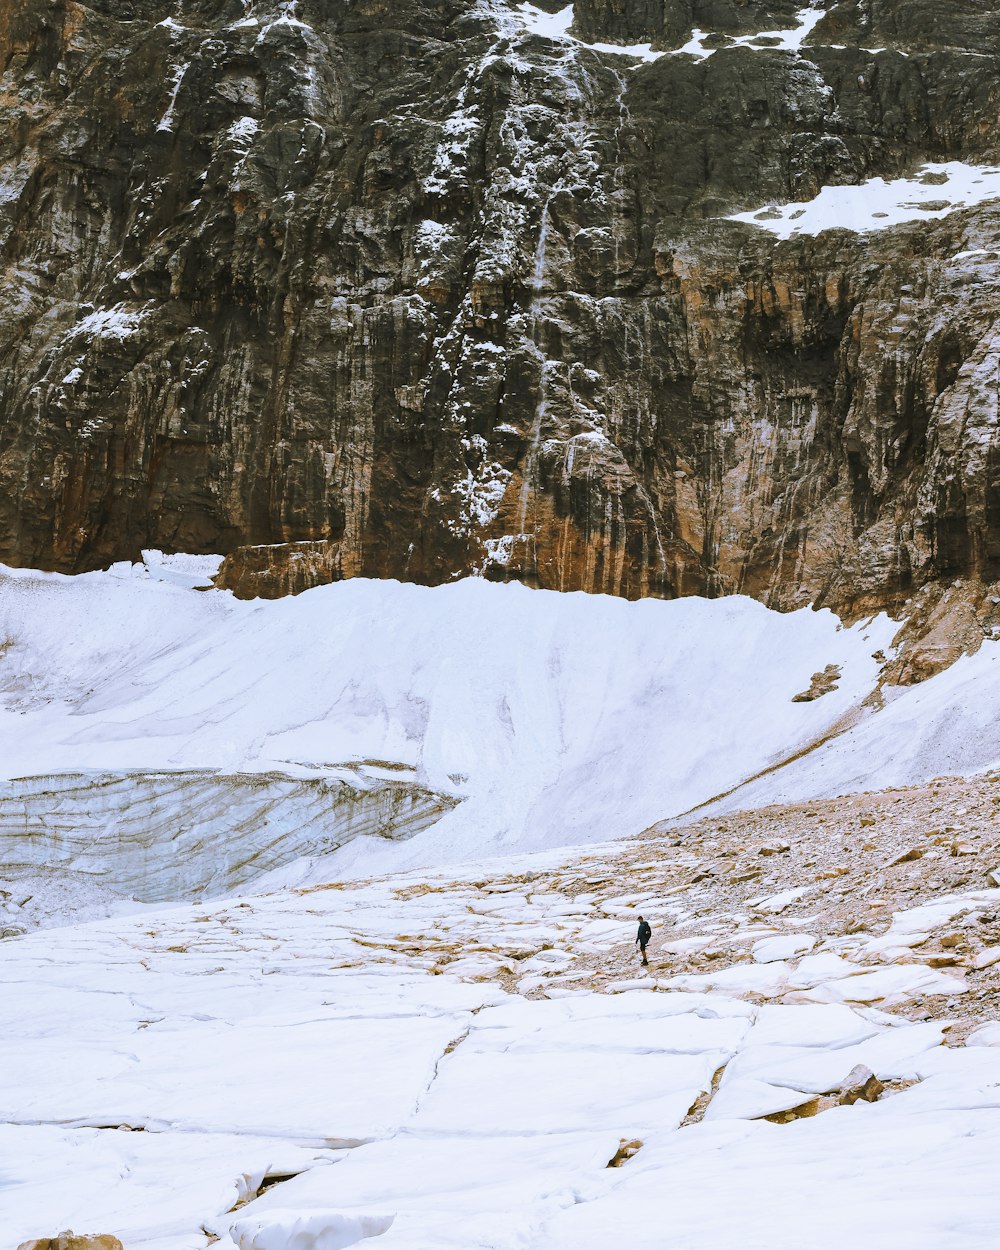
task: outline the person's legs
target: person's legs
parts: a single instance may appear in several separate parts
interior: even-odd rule
[[[646,954],[646,944],[641,942],[640,946],[640,950],[642,958],[642,962],[644,965],[648,965],[648,962]]]

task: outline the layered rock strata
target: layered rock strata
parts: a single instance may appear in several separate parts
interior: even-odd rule
[[[915,175],[924,161],[989,166],[1000,157],[1000,6],[985,0],[849,3],[801,13],[783,0],[583,0],[563,18],[490,0],[336,3],[332,0],[27,0],[0,16],[0,257],[7,291],[0,314],[0,561],[73,572],[136,556],[142,547],[226,554],[220,582],[245,595],[286,593],[356,574],[438,583],[466,574],[629,596],[746,592],[780,608],[816,601],[854,612],[900,604],[925,582],[1000,578],[1000,495],[996,484],[1000,197],[949,213],[947,196],[913,221],[866,234],[843,228],[785,238],[731,214],[815,197],[822,187]],[[588,46],[613,41],[650,45],[632,56]]]

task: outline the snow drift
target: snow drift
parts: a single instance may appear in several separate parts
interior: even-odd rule
[[[612,597],[543,592],[472,579],[437,588],[357,579],[279,601],[240,602],[227,593],[203,590],[151,562],[73,578],[9,570],[0,579],[0,735],[0,849],[5,863],[63,864],[155,898],[237,886],[279,868],[269,884],[624,837],[731,790],[737,806],[749,778],[755,803],[877,783],[919,780],[941,772],[941,726],[947,726],[949,770],[987,766],[998,754],[994,691],[1000,676],[992,644],[953,671],[898,696],[881,714],[862,710],[896,626],[884,616],[848,629],[829,611],[778,614],[749,599],[626,602]],[[842,669],[837,688],[810,703],[793,701],[828,664]],[[815,751],[809,749],[854,718],[860,726]],[[806,751],[785,770],[765,772]],[[905,726],[905,752],[893,741]]]
[[[231,864],[248,864],[244,880],[297,855],[317,854],[355,836],[354,867],[373,870],[385,838],[409,837],[406,860],[421,862],[622,837],[728,789],[829,730],[876,682],[875,650],[888,644],[890,622],[846,630],[830,612],[775,613],[748,599],[625,602],[611,597],[548,593],[469,580],[437,589],[357,579],[284,600],[245,602],[155,576],[140,566],[72,578],[10,571],[0,580],[0,730],[3,740],[0,834],[5,862],[23,862],[26,833],[36,860],[122,876],[136,889],[146,873],[157,880],[154,898],[203,888],[214,880],[208,862],[197,877],[187,851],[172,878],[170,843],[227,861],[219,886],[241,884]],[[416,822],[345,822],[329,804],[328,823],[348,829],[321,846],[322,788],[337,794],[334,783],[363,791],[377,782],[420,791]],[[843,667],[841,687],[813,703],[793,703],[814,672],[831,663]],[[233,801],[232,777],[258,777],[272,820],[250,819],[246,797]],[[420,834],[435,800],[444,816]],[[150,873],[150,845],[161,852],[156,872]],[[296,826],[309,827],[311,839],[294,840]]]

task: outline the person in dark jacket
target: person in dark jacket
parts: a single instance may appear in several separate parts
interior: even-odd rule
[[[646,955],[646,948],[651,936],[651,928],[648,922],[640,915],[636,944],[639,946],[643,964],[648,966],[648,961]]]

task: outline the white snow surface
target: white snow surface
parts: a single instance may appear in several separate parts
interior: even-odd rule
[[[628,56],[643,61],[654,61],[665,53],[652,50],[651,44],[626,45],[606,42],[587,42],[570,35],[569,30],[574,18],[574,6],[570,5],[555,13],[549,13],[529,3],[524,3],[517,9],[527,31],[553,40],[567,42],[576,46],[610,54]]]
[[[688,55],[702,60],[721,50],[740,47],[752,50],[774,49],[799,53],[808,36],[823,17],[824,8],[808,7],[796,12],[794,27],[746,35],[728,37],[722,48],[707,46],[706,41],[713,33],[694,27],[689,41],[676,50],[654,50],[648,42],[630,45],[606,42],[587,42],[569,34],[574,18],[574,5],[569,5],[553,14],[530,3],[522,3],[516,10],[527,31],[549,39],[608,54],[628,56],[640,61],[651,62],[665,56]]]
[[[555,13],[550,13],[529,3],[525,3],[519,6],[519,11],[526,27],[533,33],[552,39],[571,38],[568,33],[574,17],[574,5],[569,5]]]
[[[877,680],[876,650],[890,651],[895,625],[883,616],[847,629],[828,611],[778,614],[747,598],[628,602],[611,597],[552,593],[470,579],[439,588],[356,579],[278,601],[239,602],[228,593],[207,589],[219,559],[145,553],[145,563],[72,578],[10,569],[0,576],[0,803],[9,778],[235,773],[352,781],[361,773],[414,784],[458,804],[407,842],[389,841],[364,831],[330,856],[286,864],[268,886],[623,837],[724,794],[716,805],[729,809],[907,784],[994,767],[1000,760],[1000,644],[991,642],[931,680],[895,693],[881,712],[861,707]],[[809,703],[791,702],[830,663],[843,668],[838,689]],[[89,856],[86,869],[116,889],[114,856],[103,867]],[[758,912],[776,914],[794,894],[754,901]],[[204,812],[206,838],[219,813]]]
[[[927,781],[937,776],[969,774],[995,767],[1000,760],[1000,648],[989,642],[975,655],[964,657],[929,681],[896,691],[889,687],[890,698],[882,712],[860,719],[854,726],[801,759],[795,760],[769,776],[752,782],[721,802],[720,809],[733,810],[775,802],[807,800]]]
[[[833,937],[806,926],[815,882],[746,899],[747,916],[709,973],[671,973],[670,926],[699,896],[579,893],[579,879],[616,880],[626,833],[736,785],[856,719],[855,725],[723,801],[929,775],[996,762],[1000,653],[995,643],[873,712],[860,709],[896,627],[884,617],[846,629],[826,611],[778,615],[747,599],[640,603],[468,581],[433,589],[360,579],[272,602],[243,602],[207,586],[218,559],[145,552],[143,563],[73,578],[10,570],[0,576],[0,730],[5,778],[212,769],[337,778],[348,768],[413,779],[463,801],[403,846],[364,837],[330,857],[279,868],[248,897],[160,908],[0,940],[0,1223],[4,1247],[67,1230],[118,1235],[129,1250],[332,1250],[371,1242],[386,1250],[662,1250],[665,1227],[678,1248],[796,1250],[867,1244],[898,1250],[986,1250],[996,1239],[995,1163],[1000,1144],[1000,1048],[989,1024],[965,1048],[944,1045],[946,1020],[912,1023],[890,1012],[918,999],[954,1007],[974,984],[962,968],[932,969],[910,948],[925,935],[998,909],[1000,889],[925,898],[875,933]],[[858,1065],[910,1088],[780,1126],[762,1119],[839,1088]],[[628,964],[638,906],[654,925],[653,967],[605,985],[589,969]],[[416,863],[473,860],[369,880],[287,888],[391,862],[393,854]],[[838,690],[810,703],[791,702],[831,662],[843,668]],[[678,947],[711,943],[716,918],[700,915]],[[607,1167],[623,1143],[642,1143],[624,1166]],[[114,886],[114,853],[98,887]]]
[[[249,142],[257,133],[259,129],[259,122],[253,117],[244,115],[231,124],[227,132],[228,137],[234,141]]]
[[[889,646],[894,627],[885,617],[847,630],[829,611],[778,614],[749,599],[626,602],[612,597],[549,593],[473,579],[438,588],[357,579],[278,601],[239,602],[226,592],[201,591],[216,561],[146,554],[146,563],[73,578],[9,570],[0,581],[0,733],[5,743],[0,778],[43,777],[67,773],[131,774],[210,769],[343,778],[345,767],[372,766],[462,801],[430,829],[401,845],[367,837],[337,853],[342,870],[376,871],[380,862],[422,864],[623,837],[729,789],[825,733],[868,694],[877,676],[873,651]],[[811,703],[791,702],[828,663],[844,669],[839,689]]]
[[[0,945],[4,1024],[0,1047],[0,1220],[7,1247],[66,1228],[117,1235],[132,1250],[327,1250],[375,1240],[383,1250],[603,1250],[618,1244],[661,1250],[666,1227],[675,1245],[700,1250],[802,1250],[839,1250],[848,1243],[904,1250],[985,1250],[996,1243],[996,1156],[1000,1146],[1000,1052],[987,1034],[969,1048],[945,1047],[941,1023],[916,1023],[859,1005],[854,983],[926,967],[851,964],[826,949],[784,965],[782,983],[739,990],[770,1001],[753,1003],[711,985],[689,993],[643,978],[619,994],[576,988],[551,967],[536,1000],[503,991],[497,977],[528,951],[606,954],[632,941],[634,913],[594,936],[600,908],[546,889],[493,883],[480,872],[466,880],[439,873],[175,909],[31,935]],[[884,1081],[918,1082],[876,1103],[839,1106],[784,1126],[761,1120],[841,1085],[859,1064]],[[616,848],[563,853],[571,872],[614,872]],[[955,897],[938,908],[996,909],[1000,890]],[[545,869],[545,855],[495,865],[515,875]],[[682,1123],[723,1070],[702,1123]],[[607,1167],[623,1142],[639,1143],[638,1154],[622,1167]],[[895,920],[902,929],[928,922],[927,906]],[[261,1181],[292,1176],[260,1193]]]
[[[859,233],[879,230],[910,221],[940,218],[958,210],[1000,198],[1000,167],[974,165],[959,161],[924,164],[913,177],[888,180],[873,178],[856,185],[824,186],[812,200],[773,205],[732,215],[731,220],[742,221],[764,228],[784,239],[798,235],[815,235],[829,229],[844,229]]]
[[[174,800],[179,841],[222,855],[217,880],[226,883],[230,861],[252,865],[215,894],[257,879],[260,889],[620,838],[708,801],[719,811],[831,796],[985,770],[1000,765],[1000,643],[992,642],[921,685],[893,691],[880,712],[862,706],[877,681],[876,650],[890,652],[895,625],[883,616],[847,629],[828,611],[778,614],[746,598],[627,602],[613,597],[550,593],[472,579],[438,588],[357,579],[278,601],[243,602],[209,587],[219,559],[145,552],[143,563],[71,578],[22,570],[0,573],[0,802],[4,837],[14,836],[27,793],[65,792],[63,817],[53,820],[53,864],[60,872],[83,869],[110,901],[92,910],[99,916],[136,894],[135,870],[143,851],[136,821],[129,825],[127,857],[108,826],[134,783],[140,815],[153,776],[157,828],[169,832]],[[374,807],[337,820],[338,836],[321,840],[323,791],[280,789],[285,804],[301,802],[302,848],[271,856],[267,846],[296,824],[293,809],[269,825],[264,807],[242,836],[243,811],[191,808],[207,776],[266,776],[358,790],[378,781],[421,788],[412,822],[379,830]],[[809,703],[791,702],[830,663],[843,668],[838,689]],[[71,811],[101,840],[79,848],[60,831]],[[800,895],[795,890],[751,901],[758,916],[778,914]],[[154,858],[158,899],[178,898]],[[81,809],[89,774],[100,780],[89,815]],[[421,815],[437,794],[447,812]],[[73,917],[91,904],[85,890]]]
[[[754,50],[775,49],[792,52],[800,52],[806,39],[824,15],[824,9],[812,7],[800,10],[796,15],[796,25],[792,27],[746,35],[730,37],[724,48],[742,47]],[[691,38],[679,51],[703,60],[721,49],[706,46],[706,39],[712,33],[694,27]]]
[[[111,308],[92,311],[79,320],[71,329],[70,336],[75,339],[85,339],[96,338],[121,342],[135,334],[139,327],[142,317],[141,311],[130,307],[122,302]]]

